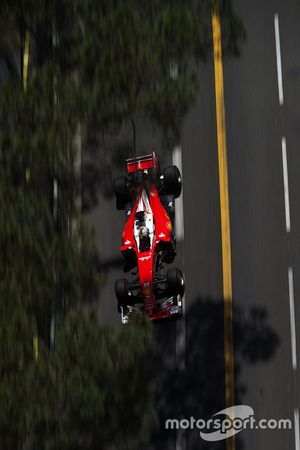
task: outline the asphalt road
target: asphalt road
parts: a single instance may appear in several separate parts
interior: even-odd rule
[[[256,419],[291,419],[294,428],[290,430],[244,430],[237,436],[236,449],[300,450],[294,420],[299,406],[298,367],[300,363],[298,326],[300,309],[297,300],[300,289],[300,211],[297,200],[300,196],[299,110],[300,92],[300,4],[296,0],[278,1],[238,0],[234,5],[246,28],[247,39],[239,58],[224,58],[224,77],[229,183],[232,259],[235,390],[236,404],[246,404],[254,409]],[[184,241],[179,244],[178,266],[183,267],[186,275],[186,312],[184,321],[156,326],[159,368],[156,375],[158,388],[157,402],[160,414],[160,429],[147,449],[225,449],[225,442],[209,443],[202,441],[196,429],[179,433],[164,430],[164,421],[168,418],[208,418],[225,407],[224,364],[224,337],[219,193],[213,60],[199,67],[200,88],[198,101],[186,118],[181,139],[184,188]],[[101,255],[106,262],[106,284],[101,293],[100,315],[103,322],[119,326],[113,287],[115,278],[122,276],[118,256],[123,220],[122,214],[115,210],[113,200],[100,194],[97,205],[88,217],[94,225]],[[137,147],[143,154],[160,147],[160,138],[150,130],[138,132]],[[276,13],[278,18],[281,69],[278,73],[278,46],[276,47]],[[165,164],[171,163],[171,155],[164,155]],[[282,72],[282,98],[278,83]]]
[[[293,366],[293,345],[297,354],[297,344],[292,345],[290,307],[294,291],[296,334],[298,322],[297,293],[299,289],[299,210],[297,200],[299,192],[299,162],[297,120],[299,107],[300,57],[298,50],[300,9],[298,2],[291,0],[285,2],[273,1],[235,2],[236,10],[244,22],[247,33],[247,41],[238,60],[229,59],[224,62],[225,99],[227,130],[232,254],[233,304],[238,310],[246,312],[252,323],[250,341],[245,348],[243,342],[246,332],[235,323],[234,341],[236,372],[236,403],[242,403],[252,406],[257,418],[290,418],[294,423],[294,412],[298,407],[297,368]],[[237,448],[243,443],[245,449],[295,449],[295,429],[286,431],[278,430],[251,430],[240,433]],[[289,199],[285,198],[287,191],[284,187],[284,162],[282,146],[286,141],[286,171],[288,175]],[[283,99],[279,82],[282,72]],[[289,221],[286,217],[287,204],[290,208]],[[278,43],[276,48],[276,38],[280,43],[280,61]],[[280,68],[281,59],[281,70],[278,75],[277,60]]]

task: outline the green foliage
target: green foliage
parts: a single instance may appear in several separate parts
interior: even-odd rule
[[[41,0],[37,3],[28,0],[12,2],[9,7],[5,0],[2,7],[9,17],[10,28],[17,29],[21,21],[24,29],[30,29],[36,42],[35,59],[29,83],[36,82],[38,78],[42,85],[53,86],[52,81],[44,78],[39,70],[42,65],[51,63],[61,76],[73,87],[69,89],[68,102],[63,102],[64,108],[76,98],[78,102],[77,107],[69,108],[75,118],[78,113],[81,119],[88,124],[88,134],[93,130],[108,132],[111,122],[126,122],[135,114],[141,114],[153,120],[153,111],[164,111],[163,123],[156,116],[154,122],[167,133],[172,130],[177,137],[180,129],[182,120],[187,110],[196,99],[197,91],[195,64],[201,59],[206,59],[211,49],[211,1],[203,0],[194,2],[190,0],[162,1],[130,0],[126,1],[88,0],[84,2],[73,0],[46,2]],[[225,0],[220,3],[221,9],[224,53],[229,54],[237,54],[245,37],[245,33],[241,22],[233,10],[231,0]],[[176,62],[180,81],[177,86],[170,75],[170,64]],[[153,94],[158,88],[163,94],[173,96],[165,101],[164,96]],[[175,101],[177,105],[176,119],[166,120],[173,115]]]
[[[27,440],[32,430],[33,424],[33,399],[35,395],[35,386],[33,344],[33,337],[36,330],[36,324],[32,317],[29,316],[18,298],[18,289],[16,285],[10,287],[9,291],[10,295],[7,298],[7,291],[5,288],[5,282],[1,281],[0,289],[1,301],[1,311],[0,334],[1,343],[0,362],[0,443],[2,450],[17,448],[20,442],[20,436],[22,436],[24,445]],[[7,303],[3,305],[3,294],[5,294]]]
[[[225,55],[230,55],[239,56],[241,49],[241,45],[245,42],[246,38],[246,32],[242,22],[238,15],[234,12],[232,4],[232,0],[222,0],[220,3],[220,10],[222,30],[222,38],[223,52]]]
[[[24,315],[20,315],[15,311],[0,334],[3,349],[1,355],[1,367],[6,367],[5,377],[0,378],[0,443],[3,450],[14,448],[29,449],[33,442],[39,448],[48,450],[111,449],[130,450],[139,449],[142,442],[146,442],[156,423],[156,416],[153,401],[154,384],[149,376],[152,348],[152,335],[149,323],[139,324],[131,324],[118,331],[100,326],[95,316],[88,316],[81,313],[72,314],[65,323],[59,335],[56,348],[50,352],[45,348],[41,351],[38,362],[34,362],[32,356],[32,342],[34,327]]]
[[[186,109],[196,99],[195,79],[192,75],[190,60],[198,56],[201,48],[202,55],[207,53],[208,48],[206,36],[209,32],[210,22],[204,20],[202,10],[195,7],[193,2],[186,0],[171,2],[147,2],[132,0],[128,2],[114,2],[114,6],[103,10],[99,7],[98,14],[95,18],[85,8],[81,13],[83,32],[78,51],[79,78],[87,120],[93,127],[104,128],[113,120],[126,121],[135,113],[142,114],[153,119],[153,111],[160,111],[160,117],[155,117],[154,122],[162,127],[165,132],[169,127],[177,133]],[[176,84],[170,75],[170,64],[175,61],[179,68],[180,82]],[[173,105],[176,101],[177,106],[176,118],[173,122],[166,119],[174,113]],[[159,120],[164,114],[164,122]],[[163,95],[167,95],[166,101]]]
[[[53,363],[57,376],[55,383],[56,394],[59,400],[55,405],[61,405],[62,409],[56,408],[52,417],[54,428],[59,431],[53,438],[50,448],[80,449],[84,447],[88,449],[101,448],[132,449],[139,448],[141,442],[146,441],[153,426],[155,417],[153,405],[153,382],[148,378],[151,343],[151,336],[148,324],[140,325],[130,325],[117,331],[99,326],[95,317],[87,317],[78,314],[68,320],[59,340],[57,350],[53,355]]]

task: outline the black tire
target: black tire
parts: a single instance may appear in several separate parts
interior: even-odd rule
[[[115,283],[115,293],[118,300],[118,305],[124,305],[128,304],[129,295],[129,291],[128,280],[123,278],[124,279],[117,279]]]
[[[179,169],[175,166],[169,166],[163,169],[163,177],[164,187],[165,193],[169,195],[174,195],[176,199],[180,196],[182,188],[182,180],[181,175]]]
[[[167,271],[167,284],[168,290],[171,295],[176,295],[180,294],[182,297],[184,292],[185,286],[185,282],[184,277],[181,271],[177,268],[172,268]]]

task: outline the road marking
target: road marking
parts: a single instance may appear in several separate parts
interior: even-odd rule
[[[23,88],[24,92],[26,92],[28,76],[28,71],[29,55],[30,35],[29,31],[26,31],[25,38],[24,47],[23,66],[22,70],[23,74]],[[30,168],[26,168],[25,171],[26,182],[29,183],[31,177]]]
[[[176,80],[178,79],[178,75],[179,69],[177,61],[173,59],[171,59],[169,65],[169,71],[171,79]]]
[[[29,53],[30,38],[30,34],[29,31],[26,31],[24,47],[23,67],[23,87],[25,92],[27,87],[28,73]]]
[[[185,361],[186,339],[185,309],[185,294],[182,300],[182,304],[183,314],[182,318],[176,322],[176,364],[178,369],[183,372],[185,369]],[[181,195],[176,201],[175,223],[176,235],[177,240],[183,241],[184,237],[184,221],[183,198],[183,190]],[[181,173],[181,176],[183,176],[182,164],[182,151],[181,146],[177,146],[173,149],[172,156],[172,164],[177,166]],[[184,430],[177,430],[176,437],[176,450],[185,450],[186,446],[186,436]]]
[[[179,241],[184,239],[184,221],[183,198],[183,190],[181,194],[181,195],[176,201],[175,227],[176,229],[176,237]],[[182,177],[182,153],[181,146],[176,146],[173,151],[172,156],[172,164],[177,166],[180,171]]]
[[[31,176],[30,169],[28,168],[25,169],[25,174],[26,182],[29,183]]]
[[[176,321],[176,361],[178,369],[183,372],[185,369],[185,360],[186,338],[185,315],[185,295],[182,300],[182,318]]]
[[[183,429],[179,428],[176,433],[176,450],[185,450],[186,448],[186,444],[185,433]]]
[[[33,341],[33,349],[34,357],[35,361],[38,361],[39,351],[39,341],[37,333],[35,336],[34,334]]]
[[[183,371],[185,368],[185,351],[186,341],[185,318],[185,295],[182,300],[183,310],[183,315],[182,319],[176,322],[176,356],[178,368]],[[175,223],[176,237],[177,241],[182,241],[184,238],[184,222],[183,199],[183,190],[181,195],[176,201]],[[182,167],[182,151],[181,146],[177,146],[173,149],[172,156],[172,164],[177,166],[181,173],[181,177],[183,172]]]
[[[54,176],[53,185],[53,216],[55,221],[57,219],[57,215],[58,197],[58,183],[56,178]]]
[[[279,101],[280,105],[283,105],[284,100],[283,95],[283,91],[282,70],[281,53],[280,42],[279,23],[279,19],[278,14],[274,14],[274,19],[275,39],[276,51],[277,69],[278,87]]]
[[[295,408],[294,411],[294,423],[295,441],[295,450],[300,450],[300,441],[299,424],[299,412],[298,408]]]
[[[282,158],[283,170],[284,192],[285,210],[286,226],[286,230],[288,234],[291,230],[290,209],[289,197],[289,193],[288,172],[287,157],[286,142],[286,138],[282,136]]]
[[[23,69],[23,88],[24,92],[26,92],[28,77],[29,52],[30,40],[30,32],[26,30],[24,46],[23,66],[22,71]],[[33,338],[33,352],[35,361],[38,361],[39,353],[39,339],[37,334],[35,334]],[[25,172],[26,182],[29,183],[31,176],[30,168],[29,167],[24,170],[26,171]]]
[[[232,281],[231,258],[230,224],[229,207],[228,174],[227,161],[226,134],[225,116],[223,71],[222,54],[221,29],[218,0],[212,0],[212,17],[213,39],[215,79],[216,112],[217,126],[218,155],[220,200],[221,220],[222,254],[223,282],[224,314],[224,339],[225,373],[225,395],[226,407],[234,406],[234,373],[233,350],[232,299]],[[233,436],[225,441],[227,450],[235,450],[235,437]]]
[[[294,370],[298,369],[297,368],[297,362],[296,341],[296,332],[295,317],[294,296],[293,270],[291,266],[288,269],[288,279],[289,293],[290,315],[291,337],[292,359],[292,365]]]

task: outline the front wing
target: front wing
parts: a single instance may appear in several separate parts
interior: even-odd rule
[[[150,317],[149,315],[150,320],[156,321],[169,318],[177,318],[181,317],[183,313],[183,309],[182,300],[181,296],[179,294],[176,296],[172,296],[168,298],[157,303],[158,309]],[[144,309],[142,304],[132,306],[121,306],[121,319],[123,324],[128,323],[129,319],[133,315],[137,312],[142,312]]]

